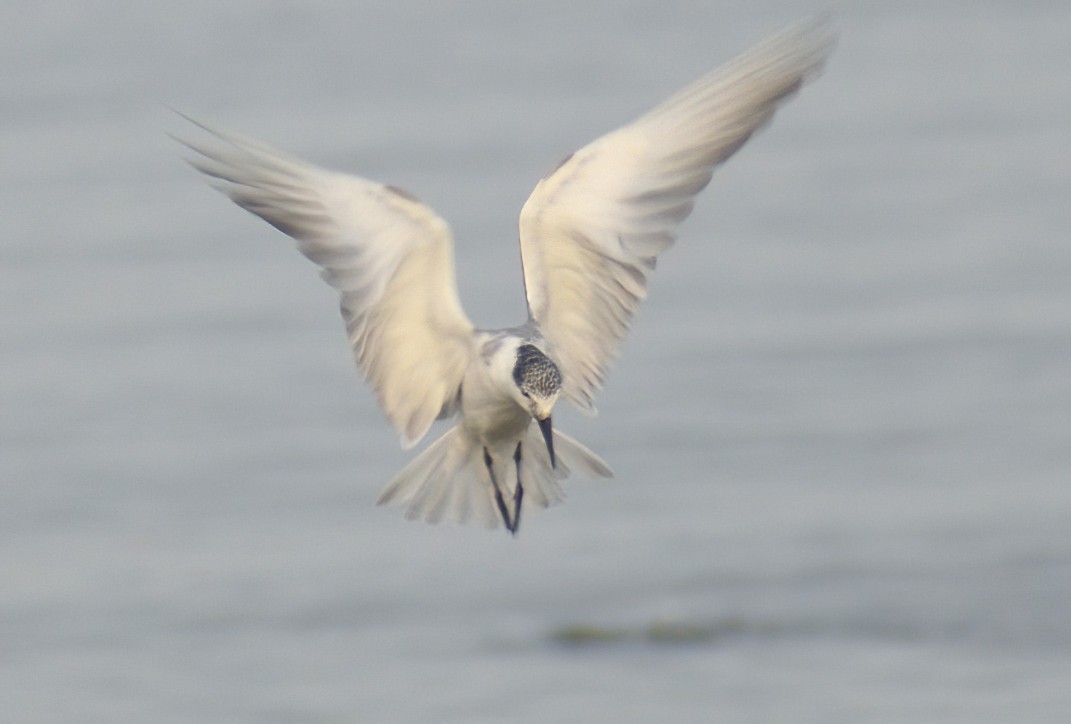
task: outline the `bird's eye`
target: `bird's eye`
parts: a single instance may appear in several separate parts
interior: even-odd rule
[[[530,399],[530,395],[527,391],[522,389],[521,391],[523,396]]]

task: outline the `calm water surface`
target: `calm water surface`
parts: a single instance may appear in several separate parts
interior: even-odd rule
[[[515,216],[536,180],[569,151],[630,118],[751,43],[816,9],[806,2],[545,2],[522,7],[489,1],[464,3],[8,3],[0,19],[13,32],[0,49],[0,644],[0,719],[16,722],[594,722],[1062,722],[1071,720],[1071,68],[1071,4],[1053,2],[845,2],[840,45],[827,72],[718,174],[661,269],[593,420],[562,412],[555,420],[611,461],[616,480],[570,482],[568,504],[528,519],[519,539],[475,529],[416,525],[372,504],[380,488],[408,459],[352,368],[332,294],[283,236],[227,204],[187,169],[166,133],[183,129],[169,105],[323,163],[394,183],[420,195],[454,224],[462,301],[481,326],[511,325],[523,317]]]

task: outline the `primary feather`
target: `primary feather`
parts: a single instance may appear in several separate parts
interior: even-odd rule
[[[571,155],[536,186],[520,216],[520,242],[529,312],[558,358],[565,377],[563,395],[582,408],[593,412],[595,395],[641,300],[646,296],[647,281],[659,253],[673,243],[679,223],[690,213],[695,195],[707,185],[715,167],[730,156],[771,117],[778,106],[819,70],[832,44],[832,33],[823,21],[798,26],[768,40],[681,91],[634,122],[599,139]]]
[[[438,415],[452,413],[469,356],[473,328],[458,300],[453,264],[452,236],[446,222],[426,206],[395,188],[361,178],[320,169],[246,138],[201,126],[223,143],[210,146],[184,142],[200,156],[190,161],[195,168],[217,180],[216,186],[235,202],[296,239],[301,253],[320,266],[323,278],[340,293],[340,307],[357,365],[376,393],[385,413],[408,447],[420,441]]]

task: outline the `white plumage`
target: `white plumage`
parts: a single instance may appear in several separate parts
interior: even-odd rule
[[[573,153],[536,186],[520,215],[520,241],[529,320],[507,330],[478,331],[463,312],[456,290],[451,232],[443,219],[410,195],[391,186],[314,167],[252,140],[199,125],[216,143],[183,142],[199,155],[190,162],[235,202],[297,240],[300,251],[319,266],[323,277],[336,291],[356,362],[407,448],[423,438],[435,419],[458,415],[458,424],[425,450],[386,487],[378,502],[405,505],[407,517],[505,526],[515,534],[526,505],[546,507],[563,499],[559,482],[573,468],[595,476],[611,476],[609,466],[587,448],[550,427],[550,415],[559,393],[588,412],[646,289],[658,255],[673,243],[679,223],[690,213],[695,195],[707,185],[714,170],[771,117],[779,104],[819,71],[834,38],[824,21],[800,24],[756,47],[679,92],[642,117]]]

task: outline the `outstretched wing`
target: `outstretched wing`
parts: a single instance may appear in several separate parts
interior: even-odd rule
[[[356,362],[407,447],[420,440],[440,413],[452,414],[469,357],[473,326],[463,311],[456,291],[451,233],[446,223],[432,210],[398,189],[371,181],[314,167],[252,140],[200,126],[213,137],[214,144],[181,141],[199,155],[190,164],[215,180],[213,185],[241,206],[297,240],[299,251],[322,268],[321,276],[341,294],[340,306]]]
[[[578,150],[536,186],[520,215],[520,242],[529,315],[537,323],[563,368],[564,394],[583,409],[594,411],[593,399],[642,298],[658,254],[672,244],[679,223],[690,213],[695,195],[708,184],[715,166],[729,158],[774,112],[783,101],[818,72],[832,45],[834,35],[823,20],[794,27],[741,55],[675,95],[634,122]]]

